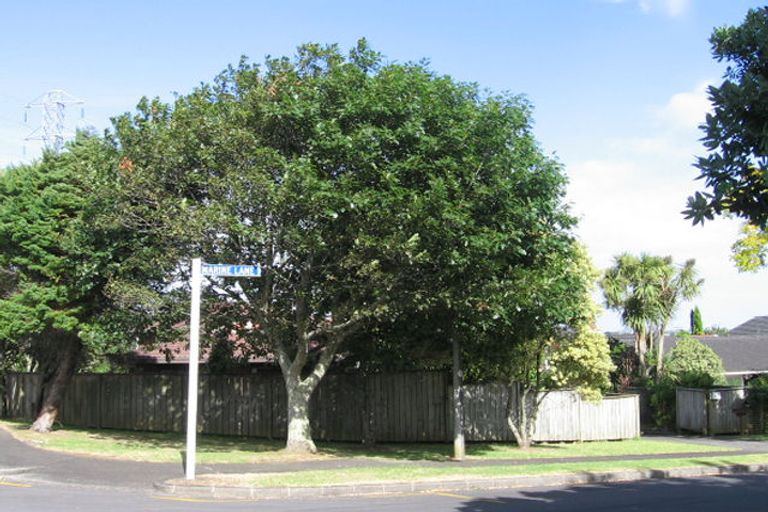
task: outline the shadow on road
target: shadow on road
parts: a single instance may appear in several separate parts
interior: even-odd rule
[[[630,483],[608,484],[595,484],[547,490],[518,491],[515,496],[495,496],[489,491],[484,496],[465,502],[455,510],[462,512],[488,512],[509,511],[519,512],[578,511],[619,511],[630,510],[660,512],[674,512],[689,511],[702,512],[736,510],[740,512],[763,511],[768,510],[768,477],[764,474],[690,479],[650,480]]]

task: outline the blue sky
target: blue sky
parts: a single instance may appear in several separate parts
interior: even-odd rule
[[[77,108],[68,112],[68,123],[108,128],[110,116],[132,109],[142,95],[171,99],[173,91],[184,93],[245,55],[258,62],[266,55],[290,55],[302,42],[338,43],[346,49],[362,36],[391,61],[428,59],[435,70],[491,89],[525,94],[534,105],[535,131],[544,149],[560,158],[571,180],[568,199],[581,220],[578,232],[600,267],[609,265],[612,255],[625,251],[672,255],[678,261],[695,257],[706,282],[702,295],[694,301],[702,308],[705,323],[731,327],[757,314],[768,314],[768,273],[738,274],[727,257],[739,224],[723,219],[695,229],[678,214],[694,187],[693,155],[702,154],[697,127],[707,109],[705,84],[720,82],[725,66],[712,60],[708,40],[714,26],[740,23],[748,9],[762,4],[743,0],[656,0],[360,1],[268,2],[246,1],[161,1],[103,2],[74,0],[70,2],[14,2],[3,6],[3,27],[0,38],[0,166],[33,158],[39,154],[39,143],[22,140],[41,122],[39,113],[30,111],[27,124],[23,124],[24,104],[50,89],[60,88],[86,101],[84,120]],[[619,330],[621,324],[613,313],[601,316],[600,327]],[[686,327],[689,304],[683,306],[672,327]]]

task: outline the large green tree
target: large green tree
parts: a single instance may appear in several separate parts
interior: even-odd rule
[[[484,94],[477,87],[435,74],[423,64],[387,64],[362,41],[345,56],[334,46],[304,45],[294,58],[269,59],[260,67],[244,61],[170,105],[143,100],[137,112],[115,120],[115,138],[122,152],[115,192],[118,204],[105,222],[115,222],[153,237],[154,268],[165,268],[164,279],[153,279],[147,296],[179,289],[188,277],[190,256],[202,256],[206,262],[261,263],[264,277],[239,281],[210,278],[206,284],[205,330],[235,331],[258,351],[274,355],[282,370],[288,399],[288,450],[314,450],[308,416],[308,399],[343,346],[373,324],[391,321],[410,311],[430,311],[449,321],[440,334],[447,340],[469,336],[468,323],[489,322],[514,301],[503,302],[504,296],[525,296],[525,288],[511,289],[512,275],[539,261],[572,222],[561,204],[565,182],[558,164],[541,153],[532,135],[529,106],[518,96]],[[134,277],[115,284],[127,302],[141,293],[141,280]]]
[[[639,257],[625,253],[615,257],[614,265],[606,271],[601,281],[601,285],[607,307],[620,313],[622,322],[635,333],[635,350],[639,360],[639,368],[642,374],[647,373],[647,353],[652,348],[658,356],[657,370],[661,371],[663,366],[664,336],[668,325],[682,301],[691,299],[699,293],[703,280],[698,278],[694,259],[688,260],[680,267],[675,265],[671,257],[662,257],[643,254]]]
[[[3,278],[0,287],[0,339],[9,353],[26,355],[44,376],[38,414],[32,428],[42,432],[49,431],[58,415],[63,393],[71,376],[89,355],[101,349],[108,327],[102,316],[112,305],[103,293],[113,262],[112,244],[97,238],[86,227],[86,218],[104,206],[94,202],[103,169],[114,165],[115,151],[101,139],[81,134],[62,154],[47,152],[35,163],[6,169],[0,176],[0,272]]]
[[[724,82],[718,87],[709,87],[709,94],[713,109],[702,127],[704,131],[703,142],[709,154],[698,159],[699,178],[705,182],[706,190],[697,192],[688,199],[688,207],[683,213],[696,224],[726,212],[742,218],[751,224],[764,230],[768,224],[768,114],[768,6],[749,10],[743,23],[738,26],[726,26],[715,30],[710,39],[715,60],[728,62]]]

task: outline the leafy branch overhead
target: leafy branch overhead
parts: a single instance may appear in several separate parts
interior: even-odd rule
[[[710,40],[715,60],[728,62],[724,82],[718,87],[709,87],[709,95],[714,111],[707,115],[702,127],[704,134],[702,140],[708,154],[698,159],[696,166],[700,172],[699,179],[704,182],[705,189],[689,197],[684,215],[696,224],[712,219],[717,215],[730,214],[743,218],[750,224],[762,229],[768,226],[768,114],[766,71],[768,67],[768,7],[761,7],[749,11],[744,22],[738,26],[726,26],[715,30]]]

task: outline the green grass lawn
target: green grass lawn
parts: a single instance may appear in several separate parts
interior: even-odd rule
[[[293,473],[266,473],[199,475],[196,480],[197,484],[213,484],[223,486],[286,487],[298,486],[302,487],[339,484],[395,482],[405,482],[431,480],[443,481],[471,477],[505,477],[521,475],[536,475],[581,472],[596,472],[633,469],[644,470],[663,470],[675,468],[702,466],[712,467],[736,464],[755,464],[768,462],[768,455],[742,455],[654,460],[559,463],[473,467],[460,466],[428,467],[409,465],[400,465],[332,470],[304,471]]]
[[[202,435],[198,437],[198,461],[202,463],[254,463],[271,461],[312,460],[334,458],[382,458],[406,461],[430,460],[435,461],[449,460],[452,454],[452,444],[381,444],[371,447],[356,443],[318,443],[319,454],[304,456],[286,453],[283,449],[283,442],[252,438]],[[0,425],[12,433],[16,438],[38,447],[77,454],[152,462],[179,462],[185,445],[184,434],[69,428],[59,429],[49,434],[40,434],[28,430],[29,424],[24,422],[0,421]],[[643,438],[634,440],[576,443],[539,444],[528,450],[520,450],[512,443],[470,443],[467,447],[468,458],[481,459],[533,459],[544,458],[659,454],[727,451],[716,447]]]

